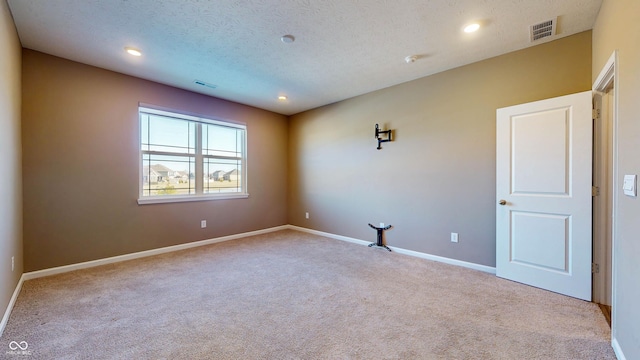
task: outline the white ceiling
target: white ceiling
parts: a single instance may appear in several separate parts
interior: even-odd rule
[[[603,0],[210,0],[8,0],[23,47],[130,75],[289,115],[498,55],[591,29]],[[558,16],[558,34],[535,43],[529,42],[529,26]],[[478,20],[484,25],[477,33],[467,34],[462,31],[463,25]],[[142,49],[143,57],[136,58],[124,53],[125,45]],[[285,33],[295,36],[296,41],[287,45],[279,40]],[[197,84],[193,80],[200,80],[217,86],[214,90]],[[420,56],[415,63],[407,64],[404,59],[411,54]],[[289,96],[287,101],[276,100],[282,94]]]

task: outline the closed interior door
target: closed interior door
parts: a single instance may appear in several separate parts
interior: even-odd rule
[[[592,146],[591,91],[498,109],[497,114],[497,137],[496,274],[500,277],[586,300],[591,300],[592,226]]]

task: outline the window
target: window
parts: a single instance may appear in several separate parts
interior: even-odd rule
[[[214,199],[245,198],[248,196],[246,189],[246,126],[233,123],[203,118],[144,107],[139,107],[140,133],[140,191],[139,204],[164,202],[191,201]]]

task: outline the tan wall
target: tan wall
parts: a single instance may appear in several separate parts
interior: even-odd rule
[[[0,178],[0,310],[1,319],[22,273],[23,269],[22,238],[22,199],[21,166],[20,121],[20,112],[21,92],[20,88],[21,48],[11,15],[5,1],[0,1],[0,156],[2,167]],[[15,257],[15,271],[11,271],[11,256]]]
[[[618,76],[615,80],[618,85],[617,101],[618,135],[618,183],[614,185],[619,191],[616,201],[616,235],[614,245],[614,282],[616,295],[613,304],[613,330],[614,342],[618,344],[626,359],[640,359],[640,313],[638,306],[640,299],[640,200],[622,195],[622,180],[624,174],[640,174],[640,25],[637,18],[640,13],[640,2],[636,0],[604,0],[593,30],[593,56],[592,79],[595,80],[614,50],[618,50]]]
[[[299,114],[291,117],[289,135],[290,194],[289,218],[291,224],[350,237],[375,241],[375,232],[366,225],[383,222],[394,226],[387,234],[387,243],[393,246],[489,266],[495,266],[495,130],[496,108],[588,90],[591,86],[591,31],[579,34],[441,73]],[[373,127],[377,123],[385,129],[394,129],[395,139],[377,151]],[[450,243],[450,232],[459,232],[459,244]],[[307,211],[311,214],[307,221],[304,216]]]
[[[257,230],[287,224],[287,118],[281,115],[108,71],[25,49],[23,53],[23,112],[24,232],[25,272],[211,238]],[[248,134],[248,199],[222,200],[150,205],[138,205],[139,137],[137,107],[140,102],[217,118],[246,122]],[[200,229],[200,220],[207,220],[207,229]]]

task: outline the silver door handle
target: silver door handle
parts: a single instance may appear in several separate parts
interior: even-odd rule
[[[501,200],[500,199],[499,204],[503,206],[507,204],[507,201],[505,200]]]

